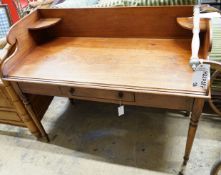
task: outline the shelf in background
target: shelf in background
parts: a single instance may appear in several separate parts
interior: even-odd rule
[[[38,30],[48,28],[52,26],[53,26],[61,21],[61,18],[47,18],[43,19],[40,19],[34,23],[30,26],[27,28],[30,30]]]
[[[178,17],[177,20],[178,24],[184,28],[187,29],[192,30],[193,28],[193,18],[191,17]],[[206,31],[207,29],[207,27],[208,19],[202,18],[200,20],[200,30],[202,31]]]

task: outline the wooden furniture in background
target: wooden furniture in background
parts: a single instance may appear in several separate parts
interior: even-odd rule
[[[18,95],[15,91],[10,82],[0,80],[0,123],[7,124],[24,127],[28,128],[30,132],[38,138],[44,137],[47,140],[49,140],[47,135],[45,131],[40,122],[49,105],[52,100],[52,97],[48,96],[32,95],[28,95],[25,97],[29,100],[23,101],[22,102]],[[5,48],[0,52],[0,66],[2,62],[6,57],[7,57],[10,52],[11,47],[8,43]],[[32,113],[29,113],[25,107],[24,103],[27,105],[32,107],[33,111]]]
[[[52,97],[43,96],[29,95],[28,96],[30,103],[32,106],[34,112],[33,113],[33,117],[29,114],[25,108],[24,104],[19,99],[17,94],[11,86],[10,82],[2,81],[0,79],[0,123],[9,124],[18,126],[27,127],[30,131],[32,133],[38,138],[42,137],[46,137],[47,139],[47,135],[44,130],[44,129],[41,125],[40,121],[47,109],[52,99]],[[0,37],[5,37],[5,36],[9,29],[11,24],[11,19],[9,13],[7,9],[7,5],[0,5],[1,15],[0,13],[1,18],[0,23]],[[9,44],[6,44],[8,42],[5,42],[5,44],[3,42],[3,49],[0,49],[0,66],[2,62],[9,54],[10,56],[10,49],[13,47]]]
[[[27,94],[58,96],[62,96],[71,98],[105,102],[109,102],[127,105],[134,105],[165,108],[190,111],[192,112],[186,145],[184,160],[184,165],[187,163],[202,110],[204,104],[204,100],[210,98],[207,89],[192,86],[192,81],[193,71],[189,65],[189,61],[191,54],[191,47],[192,31],[182,28],[177,22],[177,17],[188,17],[192,16],[193,10],[193,6],[174,6],[172,7],[144,7],[81,9],[38,9],[23,19],[10,30],[8,37],[8,42],[16,47],[15,52],[4,61],[2,68],[3,80],[12,84],[22,99],[27,100]],[[202,32],[201,36],[205,47],[201,47],[201,56],[203,57],[208,54],[209,46],[206,35],[208,30]],[[32,113],[32,107],[26,105],[29,112]],[[160,20],[163,15],[164,19]]]
[[[221,74],[220,70],[213,70],[213,73],[211,77],[211,97],[209,101],[211,107],[215,112],[221,116]],[[211,20],[212,31],[211,31],[213,38],[212,44],[213,46],[210,53],[210,60],[215,61],[221,62],[221,18],[215,18]]]

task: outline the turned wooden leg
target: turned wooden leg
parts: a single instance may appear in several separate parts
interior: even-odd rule
[[[38,128],[41,133],[41,136],[46,139],[47,143],[48,142],[50,141],[48,136],[44,128],[41,123],[38,119],[36,115],[33,110],[29,100],[25,95],[24,93],[22,96],[22,98],[23,102],[28,112],[32,118]]]
[[[48,137],[43,128],[41,125],[40,121],[38,121],[35,115],[31,116],[28,112],[28,109],[26,108],[25,107],[21,100],[20,95],[19,96],[13,87],[12,88],[12,83],[2,80],[3,83],[6,91],[10,97],[12,101],[12,103],[15,108],[18,115],[22,121],[33,135],[34,135],[38,138],[46,136],[46,139],[49,140]],[[3,50],[0,58],[0,63],[7,57],[10,50],[13,46],[9,44],[7,44]],[[0,76],[2,79],[2,73],[0,70]],[[20,90],[19,93],[21,93],[22,94]],[[17,88],[17,89],[21,90],[18,88]]]
[[[16,91],[18,95],[17,94],[18,98],[19,98],[23,101],[22,105],[26,107],[25,108],[28,113],[30,117],[28,118],[31,118],[35,128],[37,128],[37,130],[39,134],[34,136],[36,136],[39,139],[43,138],[48,142],[50,141],[48,136],[41,123],[36,115],[33,110],[29,100],[23,92],[22,94],[22,92],[18,86],[17,83],[13,83],[13,86]]]
[[[204,103],[204,99],[195,99],[194,102],[193,106],[192,111],[189,127],[187,138],[187,140],[186,145],[184,158],[183,165],[186,165],[188,160],[189,160],[189,157],[193,143],[194,139],[198,124],[199,118],[200,118]]]
[[[31,117],[30,116],[27,111],[19,97],[15,91],[12,86],[9,82],[3,81],[4,86],[6,91],[10,97],[12,101],[12,103],[15,108],[17,113],[20,118],[25,124],[31,133],[37,137],[38,138],[42,136]]]

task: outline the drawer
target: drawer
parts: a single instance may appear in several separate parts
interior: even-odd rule
[[[23,83],[19,83],[19,86],[22,92],[25,93],[36,94],[40,95],[55,96],[61,96],[61,92],[59,86],[53,85],[42,84],[30,83],[25,83],[21,82]]]
[[[16,112],[10,111],[6,111],[0,110],[0,120],[7,122],[12,121],[16,121],[21,122],[21,120],[17,114]]]
[[[67,87],[61,87],[61,92],[62,90],[63,95],[71,98],[71,97],[75,98],[74,97],[85,99],[89,99],[87,100],[94,99],[100,99],[112,101],[119,101],[121,100],[127,102],[134,102],[135,100],[135,98],[134,93],[130,92],[126,92],[110,90],[97,89],[89,88],[68,87]]]
[[[168,109],[183,110],[191,111],[192,110],[193,98],[191,98],[183,96],[175,96],[167,95],[155,94],[151,94],[137,93],[135,94],[136,100],[136,104],[140,106],[153,107],[164,108]]]

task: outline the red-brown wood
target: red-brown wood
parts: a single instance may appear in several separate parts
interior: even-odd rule
[[[133,105],[157,107],[190,111],[193,109],[192,114],[192,120],[189,131],[186,147],[184,164],[188,160],[196,130],[195,127],[200,117],[204,101],[209,96],[206,89],[192,87],[192,80],[193,72],[189,64],[189,60],[191,56],[191,42],[192,32],[181,27],[177,22],[177,17],[187,17],[192,16],[193,11],[192,6],[174,6],[172,7],[142,7],[87,9],[40,9],[34,12],[22,20],[9,31],[8,40],[10,44],[16,44],[16,49],[13,55],[8,58],[4,63],[2,67],[3,75],[3,80],[17,83],[21,93],[65,96],[70,98],[74,98],[106,102],[121,103]],[[209,49],[208,37],[203,32],[200,40],[205,40],[204,47],[201,47],[200,56],[207,54]],[[42,20],[50,18],[56,19],[61,18],[60,22],[53,25],[49,25]],[[33,114],[33,110],[30,105],[26,105],[30,114]],[[32,31],[28,30],[35,24],[42,27],[37,27]],[[23,100],[26,101],[25,95]]]
[[[22,59],[22,64],[19,64],[7,75],[11,80],[40,81],[56,82],[62,85],[70,84],[74,85],[80,83],[84,86],[90,87],[95,86],[108,86],[110,90],[112,87],[129,88],[133,91],[140,89],[147,92],[154,91],[162,91],[170,93],[175,93],[179,92],[191,96],[204,95],[206,91],[201,88],[192,87],[192,80],[193,72],[188,63],[189,61],[191,40],[187,39],[144,39],[100,38],[74,38],[68,37],[70,38],[58,38],[48,43],[36,47],[32,52]]]

